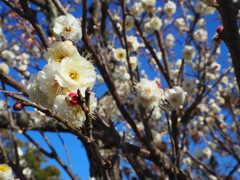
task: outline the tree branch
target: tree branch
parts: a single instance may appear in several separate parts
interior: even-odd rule
[[[239,9],[239,4],[233,3],[233,1],[219,0],[217,0],[218,6],[218,10],[221,17],[224,30],[220,36],[220,37],[225,43],[228,48],[231,55],[232,61],[237,82],[239,88],[240,90],[240,50],[239,52],[240,46],[240,40],[239,29],[237,23],[237,17]]]

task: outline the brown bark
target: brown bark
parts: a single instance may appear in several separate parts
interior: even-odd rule
[[[224,29],[223,33],[219,36],[225,43],[228,48],[231,55],[232,61],[237,82],[239,88],[240,90],[240,41],[239,28],[237,23],[238,19],[239,3],[233,3],[233,1],[228,0],[217,0],[219,13],[221,16],[222,22]]]

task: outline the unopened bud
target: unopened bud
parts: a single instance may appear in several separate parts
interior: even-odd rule
[[[69,93],[65,98],[66,103],[71,106],[75,106],[75,105],[79,104],[79,98],[78,94],[74,93]]]
[[[25,102],[17,102],[19,103],[15,103],[13,106],[13,110],[18,111],[22,110],[26,105]]]
[[[219,35],[223,32],[224,28],[225,27],[219,26],[218,26],[216,30],[216,31]]]

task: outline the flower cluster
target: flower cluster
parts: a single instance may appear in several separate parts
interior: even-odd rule
[[[159,105],[161,100],[163,96],[163,90],[161,89],[156,81],[152,81],[147,79],[141,79],[139,83],[137,83],[135,87],[136,87],[137,93],[137,98],[141,105],[146,108],[151,108],[155,107]]]
[[[183,103],[185,99],[185,93],[182,88],[178,86],[174,86],[173,88],[169,89],[165,92],[165,97],[169,104],[171,109],[175,110],[178,109],[181,104],[183,104]]]
[[[75,125],[75,127],[81,127],[85,119],[85,115],[78,102],[74,104],[68,103],[68,99],[72,97],[72,93],[76,94],[79,89],[84,97],[84,93],[87,88],[92,88],[95,82],[96,78],[96,74],[92,63],[78,53],[78,50],[70,40],[77,42],[81,38],[81,34],[80,21],[69,14],[65,16],[61,16],[56,19],[56,23],[53,29],[56,34],[63,36],[68,39],[62,42],[56,42],[51,44],[44,56],[48,62],[43,68],[42,70],[37,73],[32,75],[29,80],[27,87],[28,88],[29,98],[33,101],[38,102],[47,108],[55,110],[66,119],[67,119]],[[96,106],[96,99],[92,93],[90,100],[90,107],[92,112]]]
[[[2,29],[0,26],[0,56],[3,63],[0,63],[0,71],[5,73],[8,74],[10,73],[10,67],[12,67],[16,69],[19,73],[18,75],[21,77],[28,77],[30,73],[28,70],[29,59],[30,55],[20,50],[20,46],[16,43],[16,44],[10,46],[6,39],[6,38],[3,32],[2,33]],[[37,56],[36,50],[36,46],[33,46],[31,49],[32,54],[36,55]],[[28,39],[27,42],[28,44]]]

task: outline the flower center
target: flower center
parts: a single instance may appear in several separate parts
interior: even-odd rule
[[[61,54],[56,60],[55,58],[55,61],[61,63],[62,59],[66,57],[65,56]]]
[[[4,172],[9,171],[10,168],[5,165],[1,165],[0,168],[0,172]]]
[[[124,57],[123,53],[120,53],[116,56],[120,59],[122,59]]]
[[[145,88],[145,93],[150,94],[151,91],[148,87],[146,90]]]
[[[66,33],[71,33],[73,30],[73,28],[71,27],[66,27],[65,29]]]
[[[177,96],[173,96],[171,100],[172,100],[173,103],[177,103],[178,101],[178,100]]]
[[[79,73],[76,71],[72,70],[69,72],[69,76],[72,80],[76,81],[78,78]]]

